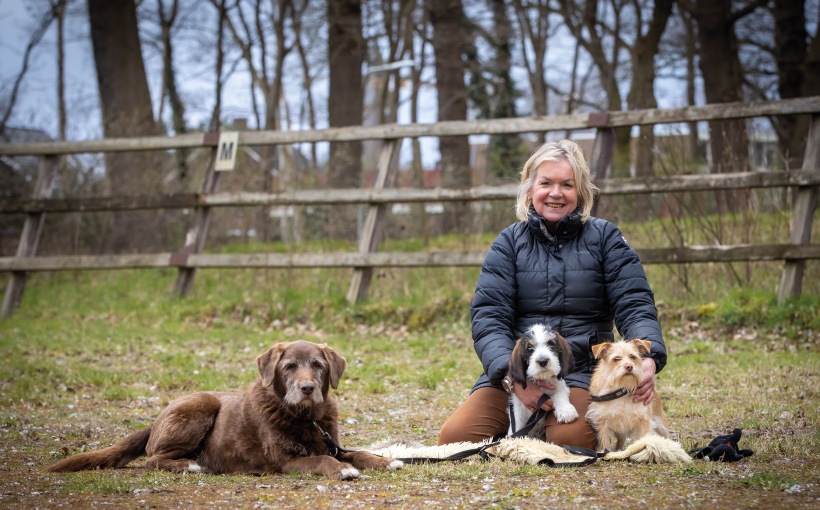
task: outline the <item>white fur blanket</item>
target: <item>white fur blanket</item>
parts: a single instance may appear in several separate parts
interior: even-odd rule
[[[506,438],[491,446],[490,440],[480,443],[458,443],[436,446],[413,446],[401,443],[396,443],[381,447],[375,447],[367,450],[375,454],[400,459],[420,458],[445,459],[455,454],[482,447],[489,454],[524,464],[534,465],[542,463],[559,466],[583,465],[590,462],[591,457],[570,453],[560,446],[531,438],[522,438],[510,439]],[[660,463],[691,462],[691,458],[678,442],[655,435],[648,435],[633,443],[621,452],[611,452],[599,459],[606,460],[616,460],[627,459],[633,462],[646,463]]]

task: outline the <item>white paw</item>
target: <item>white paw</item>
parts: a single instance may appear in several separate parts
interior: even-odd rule
[[[389,464],[388,469],[389,470],[397,470],[403,468],[404,464],[403,462],[398,460],[395,460]]]
[[[578,415],[577,410],[571,405],[569,406],[555,409],[554,412],[559,423],[568,423],[573,421],[577,419]]]
[[[203,468],[199,465],[193,462],[188,465],[187,470],[189,472],[194,473],[198,473],[203,471]]]
[[[356,479],[361,475],[357,469],[350,467],[352,468],[346,468],[342,470],[341,475],[341,480],[345,480]]]

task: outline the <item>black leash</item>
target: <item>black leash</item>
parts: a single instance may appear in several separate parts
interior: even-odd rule
[[[395,459],[407,464],[419,464],[461,460],[477,454],[484,460],[488,460],[492,458],[500,458],[503,462],[507,459],[488,453],[487,449],[499,445],[501,441],[495,441],[490,443],[484,444],[479,447],[465,450],[443,458],[431,457],[419,457],[399,458]],[[547,457],[543,459],[538,463],[554,467],[577,467],[589,465],[597,461],[598,457],[596,451],[564,445],[565,450],[576,455],[586,456],[590,457],[582,462],[557,463]],[[543,393],[536,406],[536,410],[530,417],[526,424],[508,438],[517,438],[526,435],[546,413],[540,407],[551,397]],[[312,424],[322,433],[322,439],[326,446],[330,455],[335,458],[344,453],[352,453],[356,451],[344,448],[334,441],[328,432],[325,431],[313,420]],[[514,429],[514,415],[510,411],[510,418],[513,422]]]
[[[517,431],[513,409],[512,399],[510,399],[510,410],[509,414],[511,422],[511,428],[515,432],[508,438],[516,438],[524,436],[529,433],[536,423],[544,417],[547,412],[540,408],[547,400],[552,397],[544,392],[537,402],[535,410],[526,423]]]
[[[343,453],[351,453],[351,450],[346,449],[342,447],[337,443],[333,440],[329,433],[325,431],[314,421],[311,423],[320,431],[322,435],[322,439],[328,449],[329,455],[337,459],[339,455]]]

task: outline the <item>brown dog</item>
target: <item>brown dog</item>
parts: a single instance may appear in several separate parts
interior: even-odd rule
[[[328,392],[330,387],[337,388],[347,361],[325,344],[298,341],[276,344],[256,359],[260,378],[245,392],[199,392],[173,401],[148,428],[131,435],[112,446],[96,452],[81,453],[62,460],[48,467],[49,471],[75,471],[99,468],[121,468],[142,455],[148,455],[146,467],[178,472],[200,472],[250,474],[301,472],[322,474],[333,479],[353,479],[359,476],[359,469],[395,470],[403,467],[403,462],[361,451],[339,453],[334,459],[323,440],[323,432],[327,432],[338,446],[337,405]]]
[[[603,343],[592,346],[593,355],[599,360],[593,373],[589,389],[593,402],[589,405],[586,417],[597,431],[599,443],[599,451],[610,450],[612,446],[612,434],[618,439],[614,450],[622,450],[628,437],[636,440],[650,433],[668,437],[668,423],[657,388],[653,399],[649,405],[639,402],[633,402],[632,394],[644,379],[641,355],[650,352],[651,345],[649,341],[636,339],[629,342]]]

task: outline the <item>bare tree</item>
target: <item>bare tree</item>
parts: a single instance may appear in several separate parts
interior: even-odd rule
[[[363,88],[362,73],[366,47],[362,32],[362,6],[360,0],[327,0],[328,30],[328,56],[330,96],[328,105],[330,127],[361,125],[363,117],[362,104],[362,92]],[[333,187],[344,188],[358,188],[361,183],[362,144],[359,142],[331,143],[328,178]],[[335,211],[329,220],[329,224],[334,231],[347,238],[354,238],[356,232],[350,227],[355,224],[349,215],[340,215]]]
[[[56,4],[51,4],[49,9],[43,16],[39,24],[32,34],[24,52],[22,67],[15,80],[7,107],[0,122],[0,136],[4,133],[9,119],[16,104],[22,82],[28,70],[29,62],[32,52],[45,34],[51,24],[60,13],[59,2]]]
[[[213,132],[218,130],[220,123],[222,98],[223,80],[223,71],[225,51],[224,50],[224,34],[226,18],[226,0],[220,0],[216,5],[218,12],[217,36],[216,47],[216,54],[214,96],[214,106],[208,128],[209,131]]]
[[[171,125],[175,134],[183,134],[188,131],[184,116],[185,112],[185,106],[179,94],[173,57],[172,31],[179,14],[179,0],[173,0],[167,13],[164,0],[158,0],[157,11],[159,20],[161,43],[161,51],[163,64],[162,71],[162,81],[160,101],[157,119],[161,131],[163,131],[163,113],[166,96],[170,107],[172,116]],[[187,176],[187,159],[190,151],[184,150],[177,150],[174,154],[179,179],[184,180]]]
[[[735,33],[735,25],[739,19],[765,4],[769,0],[753,0],[734,11],[732,0],[696,0],[695,4],[689,0],[678,0],[680,5],[687,9],[696,21],[700,52],[700,66],[707,104],[742,101],[743,72],[738,55],[738,42]],[[710,145],[714,172],[719,173],[748,171],[748,159],[748,136],[745,121],[741,120],[710,121]],[[737,211],[746,207],[749,195],[748,191],[724,191],[716,193],[719,211]]]
[[[408,48],[408,57],[417,63],[411,68],[410,122],[414,124],[418,123],[419,93],[421,86],[421,73],[425,66],[426,56],[426,50],[429,40],[427,33],[427,23],[414,20],[415,30],[407,33],[409,40],[406,44]],[[421,145],[418,138],[412,138],[412,151],[413,157],[412,161],[413,181],[414,188],[424,188],[424,171],[421,152]],[[429,234],[425,204],[419,203],[414,205],[414,217],[418,218],[423,246],[427,246],[429,242]],[[417,33],[418,51],[413,39]]]
[[[517,117],[516,101],[521,95],[521,91],[517,88],[512,74],[513,62],[512,50],[515,39],[515,33],[505,0],[487,0],[492,16],[492,27],[490,33],[485,34],[485,40],[489,46],[492,54],[488,64],[485,68],[492,80],[492,94],[488,96],[487,118],[510,118]],[[528,156],[529,149],[519,135],[496,135],[490,137],[487,153],[488,176],[504,181],[513,178]]]
[[[697,39],[695,23],[693,22],[690,14],[685,11],[679,10],[681,18],[685,27],[686,96],[687,98],[687,105],[692,106],[696,104],[695,96],[696,92],[696,74],[695,63],[697,51]],[[690,122],[688,132],[689,157],[694,161],[703,159],[703,155],[700,147],[698,134],[697,123]]]
[[[558,0],[558,9],[564,20],[566,27],[584,50],[589,54],[599,73],[600,81],[606,97],[606,108],[611,111],[620,111],[622,107],[622,98],[618,74],[621,52],[624,47],[621,31],[623,8],[630,0],[611,0],[608,8],[602,8],[596,0]],[[630,127],[616,128],[613,169],[616,176],[628,176],[629,158]]]
[[[464,64],[462,60],[464,44],[463,23],[464,11],[460,0],[425,0],[425,9],[433,31],[432,43],[435,55],[436,85],[438,104],[438,121],[457,120],[467,120],[467,96],[464,78]],[[456,136],[439,138],[439,147],[441,155],[440,165],[443,186],[449,188],[469,187],[471,183],[471,175],[469,163],[469,148],[467,136]],[[454,221],[453,229],[457,232],[466,228],[466,205],[455,205],[446,215]]]
[[[532,95],[533,111],[536,116],[547,116],[549,101],[545,66],[550,34],[550,12],[548,8],[549,0],[512,0],[515,10],[521,36],[520,48],[522,53],[522,61],[528,73]]]
[[[121,137],[155,135],[159,133],[154,118],[139,38],[136,11],[134,0],[88,0],[88,10],[102,116],[104,137]],[[162,177],[154,156],[146,153],[109,153],[105,156],[107,181],[112,195],[127,195],[136,192],[147,194],[158,192],[162,187]],[[156,239],[154,226],[142,216],[118,212],[114,217],[114,231],[108,240],[111,247],[128,250],[146,246],[146,240]]]
[[[56,43],[57,49],[57,91],[58,113],[58,140],[66,140],[66,131],[67,121],[65,97],[65,79],[64,34],[65,16],[68,0],[56,0],[53,4],[57,22],[57,39]]]
[[[290,34],[289,24],[294,6],[291,0],[272,2],[268,9],[260,0],[238,1],[229,9],[225,18],[225,23],[236,45],[240,48],[244,61],[250,72],[252,81],[251,96],[256,110],[254,89],[259,88],[265,100],[264,126],[258,124],[260,129],[275,130],[280,128],[280,109],[283,92],[283,71],[286,57],[294,47],[293,38]],[[274,191],[274,173],[280,170],[277,146],[266,146],[259,150],[262,156],[259,188],[263,191]],[[264,242],[271,238],[267,208],[261,206],[257,211],[256,231],[259,240]],[[281,232],[284,237],[290,230],[289,225],[284,225]],[[212,4],[219,8],[218,0],[211,0]],[[287,223],[287,217],[283,215],[283,221]],[[280,184],[288,179],[280,179]],[[257,113],[257,122],[261,120]]]
[[[816,24],[814,37],[810,37],[806,29],[805,3],[801,1],[785,0],[774,0],[770,8],[775,24],[773,53],[777,66],[779,96],[783,99],[820,94],[820,36],[817,30],[820,26],[820,3],[814,3],[817,10],[815,17]],[[781,150],[786,160],[787,168],[796,169],[801,168],[810,120],[808,115],[776,117],[776,124]]]
[[[633,5],[636,17],[636,36],[631,48],[632,80],[627,99],[628,109],[642,109],[657,108],[655,93],[655,58],[659,50],[661,37],[671,15],[674,0],[653,0],[652,5],[651,17],[644,32],[643,14],[644,8],[638,1],[634,0]],[[655,142],[654,126],[640,126],[636,150],[635,168],[637,178],[653,177],[653,155]],[[649,195],[641,194],[634,198],[632,218],[637,221],[644,221],[650,218],[651,204]]]
[[[304,113],[307,117],[307,123],[310,129],[317,129],[315,101],[313,97],[312,88],[315,78],[311,70],[311,66],[308,57],[308,51],[302,41],[304,24],[304,16],[309,2],[305,1],[301,6],[297,6],[292,12],[293,20],[294,45],[299,56],[300,65],[302,70],[302,85],[305,95],[305,99],[303,103],[303,109]],[[316,148],[316,144],[310,144],[310,162],[311,170],[314,175],[318,172],[318,162]],[[301,119],[305,115],[300,115]]]

